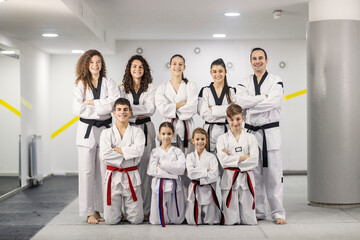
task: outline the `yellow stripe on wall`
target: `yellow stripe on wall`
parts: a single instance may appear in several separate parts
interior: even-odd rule
[[[21,117],[21,115],[20,111],[15,108],[9,104],[5,101],[1,99],[0,100],[0,104],[7,108],[9,110],[16,114],[17,116]]]
[[[284,101],[287,100],[288,100],[295,97],[302,95],[307,93],[307,89],[305,89],[300,91],[299,91],[288,95],[284,97],[283,101],[284,99]]]
[[[56,136],[65,130],[81,118],[78,116],[77,116],[60,128],[51,135],[51,139],[55,138]]]
[[[25,106],[31,110],[32,108],[32,104],[28,101],[22,97],[21,98],[21,103]]]

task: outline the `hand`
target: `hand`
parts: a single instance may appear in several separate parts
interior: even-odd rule
[[[209,109],[212,110],[212,106],[209,106]]]
[[[244,156],[240,156],[239,161],[239,163],[249,158],[251,156],[249,155],[242,155]]]
[[[266,98],[268,98],[268,95],[265,95]]]
[[[184,101],[176,103],[176,109],[178,109],[185,105],[186,103],[186,101]]]
[[[94,101],[92,100],[84,100],[83,103],[85,104],[94,106]]]
[[[223,152],[229,156],[229,154],[227,150],[226,149],[222,149]]]
[[[145,115],[139,115],[138,114],[137,119],[142,119],[148,117]]]
[[[156,166],[160,168],[161,166],[159,162]]]
[[[114,149],[113,147],[114,151],[115,151],[119,153],[119,154],[123,154],[122,149],[120,148],[115,147]]]
[[[211,168],[207,168],[207,172],[211,171]]]

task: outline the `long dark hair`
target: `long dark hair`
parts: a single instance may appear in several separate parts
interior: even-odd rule
[[[93,87],[91,83],[92,79],[92,76],[90,71],[89,70],[89,65],[92,57],[95,56],[99,56],[101,60],[101,65],[100,76],[102,77],[106,77],[106,67],[104,59],[100,52],[96,50],[92,49],[90,49],[81,55],[77,62],[76,69],[76,79],[75,84],[77,85],[79,81],[83,81],[82,82],[84,86],[84,93],[85,95],[86,91],[87,88],[92,89]]]
[[[176,57],[178,57],[182,58],[184,62],[184,67],[185,65],[185,59],[182,55],[178,54],[176,54],[172,56],[170,60],[170,64],[171,66],[172,59]],[[184,77],[184,75],[182,72],[182,80],[187,84],[188,83],[188,79]]]
[[[142,78],[141,76],[140,87],[138,93],[146,92],[150,83],[152,83],[152,78],[150,69],[149,65],[145,59],[140,55],[133,55],[128,61],[125,72],[123,78],[124,88],[126,93],[130,93],[130,92],[134,91],[134,84],[131,73],[131,67],[132,63],[134,60],[138,60],[142,63],[144,71]]]
[[[224,88],[227,100],[230,105],[231,102],[229,87],[227,82],[227,78],[225,73],[224,84]],[[211,63],[210,69],[210,71],[213,66],[217,66],[221,65],[225,70],[225,72],[227,72],[225,63],[224,62],[222,58],[219,58],[217,59]]]

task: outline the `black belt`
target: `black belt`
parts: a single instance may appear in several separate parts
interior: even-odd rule
[[[187,148],[188,146],[188,128],[186,124],[186,120],[183,120],[184,126],[184,145],[183,143],[184,148]],[[177,118],[175,118],[171,119],[171,124],[175,125],[174,124],[174,121],[177,119],[180,121],[180,119],[178,119],[178,117],[176,116]]]
[[[85,135],[84,138],[87,139],[89,137],[92,127],[95,126],[99,128],[105,126],[106,128],[110,128],[110,124],[112,123],[112,119],[111,117],[105,120],[98,120],[88,119],[80,118],[80,121],[84,123],[88,124],[87,130]]]
[[[198,208],[198,204],[196,196],[196,186],[200,186],[201,187],[206,185],[200,185],[200,181],[196,180],[192,180],[193,185],[194,183],[193,189],[195,201],[194,208],[194,219],[197,226],[198,224],[198,215],[199,217]],[[223,225],[224,225],[225,221],[224,216],[217,198],[216,193],[214,189],[211,184],[206,184],[209,185],[211,187],[212,195],[213,200],[216,206],[219,210],[221,214],[221,219],[220,224]]]
[[[143,129],[145,136],[145,146],[147,146],[148,131],[147,127],[148,126],[144,123],[151,122],[151,118],[149,117],[146,118],[138,119],[137,118],[134,124],[136,125],[140,125],[144,124],[144,131]]]
[[[210,139],[212,129],[214,125],[224,126],[224,133],[226,133],[228,131],[227,126],[228,122],[227,121],[225,122],[209,122],[205,121],[205,124],[209,124],[209,127],[207,132]]]
[[[261,130],[263,133],[263,167],[268,167],[268,162],[267,149],[267,145],[266,138],[265,129],[276,128],[274,127],[279,127],[279,122],[274,122],[259,126],[253,126],[245,123],[245,128],[250,129],[248,130],[256,131]]]

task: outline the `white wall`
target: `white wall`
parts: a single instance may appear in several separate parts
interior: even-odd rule
[[[4,176],[9,175],[9,176],[18,175],[19,167],[19,145],[20,123],[20,117],[5,107],[0,105],[0,117],[1,115],[0,126],[0,175]],[[16,109],[20,111],[20,60],[0,54],[0,99],[6,102]]]
[[[286,95],[302,90],[306,88],[306,40],[300,40],[225,41],[224,41],[119,41],[117,44],[118,54],[109,56],[104,55],[109,77],[114,78],[117,83],[121,83],[127,60],[136,52],[136,48],[140,47],[144,49],[143,55],[148,61],[152,69],[154,82],[157,85],[170,79],[170,72],[165,66],[173,54],[180,53],[186,58],[186,67],[185,76],[191,81],[195,81],[199,89],[212,81],[209,71],[211,62],[220,56],[227,62],[231,61],[234,67],[228,70],[229,85],[235,86],[240,80],[252,73],[249,58],[250,50],[254,47],[260,46],[266,49],[269,57],[268,71],[283,78]],[[281,126],[283,142],[283,158],[285,170],[306,170],[307,145],[306,140],[306,96],[303,95],[286,101],[282,105],[282,117]],[[73,118],[72,111],[72,90],[75,78],[75,65],[79,55],[56,55],[51,57],[50,70],[51,87],[50,108],[51,121],[50,130],[54,132]],[[56,173],[77,172],[77,155],[75,141],[76,123],[69,128],[51,140],[51,151],[52,171]],[[156,129],[162,120],[157,111],[153,119]],[[196,125],[201,126],[204,122],[196,115],[195,120]],[[286,69],[281,69],[278,65],[280,61],[286,61]],[[201,54],[195,54],[193,50],[196,46],[201,48]]]
[[[21,104],[21,134],[22,138],[21,143],[21,157],[22,185],[26,185],[26,179],[28,172],[28,163],[29,149],[28,147],[29,139],[32,134],[41,135],[39,154],[39,165],[41,173],[45,175],[51,173],[51,163],[49,155],[50,143],[49,118],[50,120],[49,109],[50,97],[49,93],[50,85],[49,73],[50,65],[50,56],[34,47],[19,41],[3,35],[0,35],[0,42],[5,45],[20,50],[20,95],[32,104],[32,110]]]

